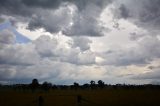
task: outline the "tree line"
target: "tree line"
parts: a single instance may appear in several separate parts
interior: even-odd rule
[[[98,80],[96,84],[96,82],[92,80],[88,83],[86,83],[82,85],[78,84],[80,83],[75,82],[71,85],[56,85],[46,81],[41,84],[39,83],[38,79],[33,79],[31,83],[29,84],[20,84],[8,85],[4,85],[0,84],[0,88],[6,88],[21,89],[26,90],[30,89],[30,90],[34,91],[38,89],[44,90],[47,91],[51,89],[75,89],[73,90],[82,89],[160,89],[160,85],[145,84],[143,85],[134,85],[122,84],[118,84],[114,85],[106,84],[101,80]]]

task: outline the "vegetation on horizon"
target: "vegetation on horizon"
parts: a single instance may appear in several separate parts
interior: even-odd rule
[[[99,80],[96,84],[96,82],[92,80],[89,84],[85,84],[81,85],[80,84],[75,82],[71,85],[54,85],[51,83],[45,81],[44,83],[40,84],[38,80],[34,78],[30,84],[25,84],[5,85],[1,85],[0,88],[0,106],[157,106],[159,105],[160,91],[160,85],[128,85],[122,84],[110,85],[106,84],[101,80]]]
[[[123,84],[115,84],[117,85],[105,84],[102,80],[98,80],[97,83],[95,81],[91,80],[90,83],[86,83],[82,85],[78,84],[80,83],[75,82],[71,85],[56,85],[49,82],[45,81],[41,84],[39,83],[38,79],[33,79],[31,83],[29,84],[18,84],[8,85],[4,85],[0,84],[0,88],[6,88],[21,89],[33,89],[31,90],[41,89],[46,90],[46,91],[50,89],[96,89],[100,88],[101,89],[106,88],[104,89],[109,88],[115,88],[113,89],[119,88],[130,89],[134,88],[143,89],[147,88],[154,89],[160,89],[160,85],[155,85],[149,84],[139,85]]]

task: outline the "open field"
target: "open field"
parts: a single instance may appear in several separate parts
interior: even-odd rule
[[[38,91],[34,92],[30,91],[24,91],[16,90],[18,91],[12,90],[0,90],[0,106],[38,106],[38,97],[41,96],[43,97],[44,101],[43,105],[41,106],[160,106],[160,90],[156,89],[109,89],[86,89],[70,90],[72,89],[66,90],[61,90],[55,89],[57,90],[51,90],[46,92],[44,91]],[[79,94],[82,98],[82,99],[79,104],[77,101],[77,97]]]

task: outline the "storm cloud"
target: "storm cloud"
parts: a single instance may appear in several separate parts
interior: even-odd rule
[[[141,27],[149,31],[152,35],[156,35],[160,33],[159,32],[160,24],[159,25],[160,20],[159,15],[160,17],[160,9],[159,4],[160,6],[160,1],[158,0],[140,0],[142,1],[136,0],[126,0],[122,1],[118,0],[115,4],[115,8],[116,6],[114,13],[115,11],[115,17],[119,18],[122,19],[120,18],[126,19],[132,22],[138,26],[139,27]]]
[[[104,32],[108,31],[108,28],[104,28],[99,19],[100,15],[105,7],[113,1],[109,0],[94,0],[90,1],[82,0],[54,0],[44,0],[46,1],[40,0],[34,0],[36,1],[28,0],[17,0],[13,1],[11,0],[7,0],[5,1],[1,1],[0,5],[1,17],[2,18],[6,17],[15,23],[15,24],[19,22],[27,23],[28,25],[28,29],[33,30],[40,29],[38,28],[43,28],[47,31],[51,32],[52,33],[57,33],[61,31],[66,35],[71,36],[103,36]]]

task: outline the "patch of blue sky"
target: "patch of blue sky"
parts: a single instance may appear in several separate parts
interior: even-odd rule
[[[0,31],[2,31],[6,29],[8,29],[15,34],[16,38],[16,43],[26,43],[30,42],[30,39],[29,39],[20,33],[11,25],[10,21],[6,21],[0,24]]]
[[[16,35],[16,43],[26,43],[30,42],[30,39],[29,39],[17,31],[16,29],[12,28],[13,33]]]
[[[11,23],[8,21],[4,21],[6,22],[0,23],[0,31],[7,29],[11,27]]]

